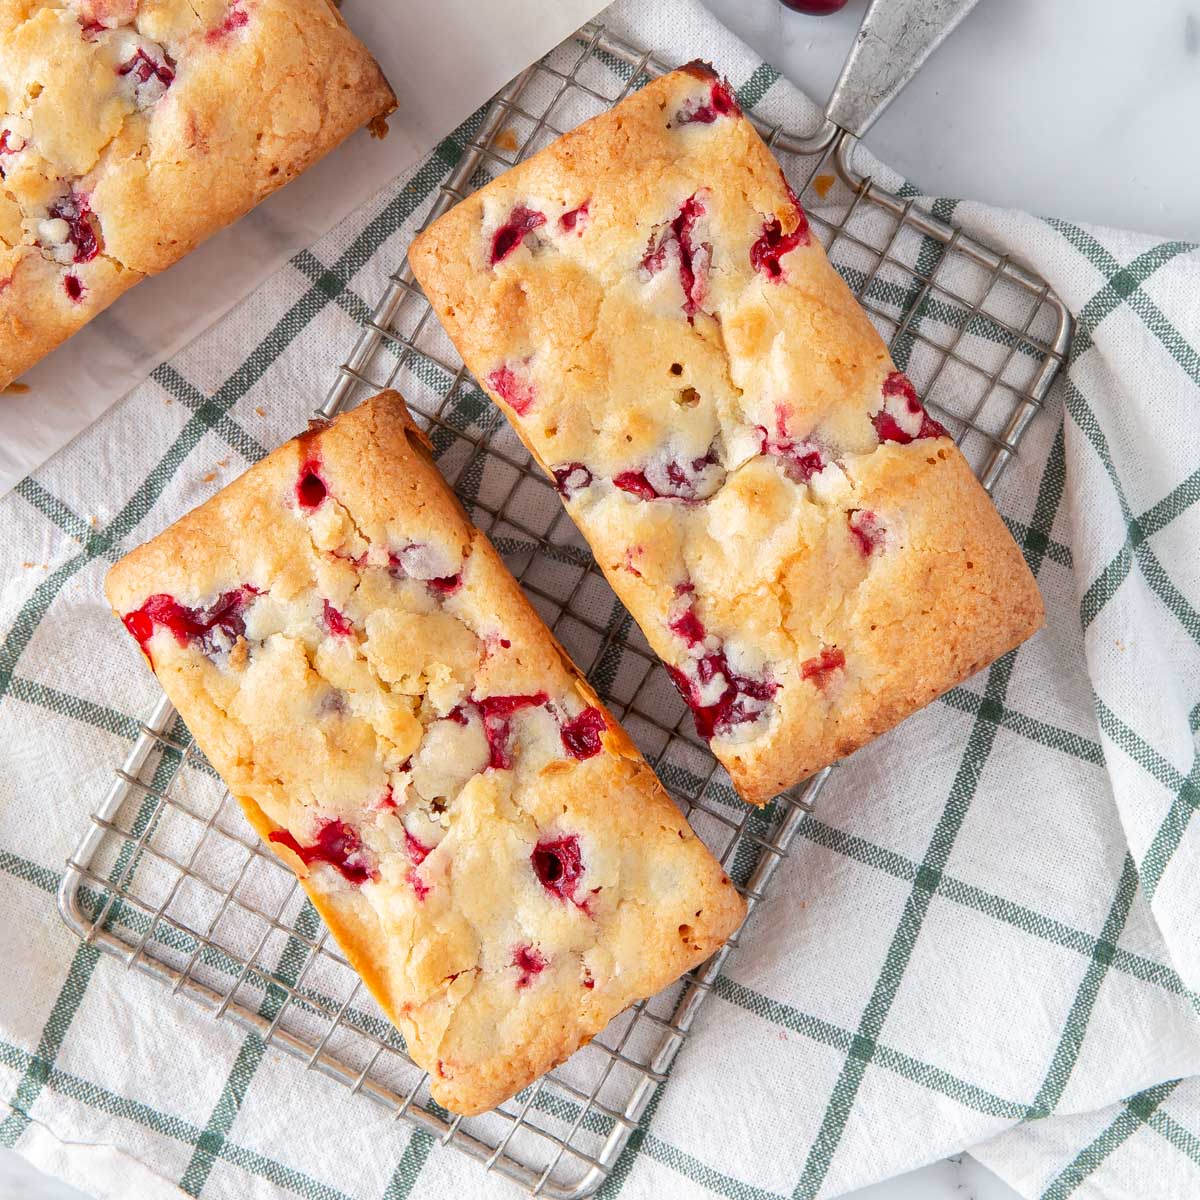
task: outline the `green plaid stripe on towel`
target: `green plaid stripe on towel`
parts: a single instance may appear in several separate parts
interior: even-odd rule
[[[967,1147],[1027,1197],[1182,1197],[1200,1194],[1200,828],[1200,800],[1200,366],[1200,249],[942,199],[937,211],[1045,276],[1079,319],[1072,359],[996,493],[1048,602],[1045,631],[835,770],[683,1052],[601,1192],[602,1196],[830,1197]],[[66,859],[158,691],[106,608],[100,584],[109,563],[211,493],[303,424],[480,117],[478,113],[416,169],[293,262],[0,503],[4,572],[0,603],[0,963],[0,1142],[99,1195],[392,1199],[495,1196],[508,1186],[361,1100],[78,941],[59,923],[54,896]],[[712,58],[737,86],[742,104],[796,128],[812,118],[813,106],[690,0],[645,6],[623,0],[604,17],[611,27],[669,59]],[[463,423],[493,419],[468,391]],[[874,175],[892,189],[902,182],[876,163]],[[297,968],[285,946],[278,971]]]

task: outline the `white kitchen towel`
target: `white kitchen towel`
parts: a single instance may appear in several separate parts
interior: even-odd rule
[[[1078,319],[1071,359],[997,489],[996,500],[1037,576],[1049,614],[1041,634],[834,770],[674,1067],[600,1194],[627,1196],[830,1197],[967,1147],[1029,1197],[1175,1198],[1200,1194],[1200,924],[1197,913],[1200,690],[1200,251],[1195,247],[945,199],[920,201],[1045,276]],[[0,1095],[9,1107],[0,1140],[103,1196],[156,1195],[172,1186],[205,1197],[479,1197],[505,1194],[507,1183],[274,1050],[79,941],[60,924],[53,899],[66,859],[158,693],[155,684],[103,602],[100,583],[109,562],[206,497],[298,427],[319,400],[450,166],[478,125],[475,117],[417,167],[289,265],[0,502],[4,571],[0,602],[0,963]],[[690,0],[620,1],[604,17],[610,27],[669,61],[709,58],[732,80],[744,108],[797,129],[813,126],[816,108]],[[461,422],[478,433],[495,415],[467,388]],[[472,479],[468,500],[484,500],[503,468],[491,462]],[[917,315],[933,338],[955,313],[928,304]],[[917,189],[869,161],[881,183],[912,196]],[[602,629],[614,618],[610,600],[594,616]],[[848,247],[833,256],[852,275]],[[891,304],[881,275],[877,306]]]

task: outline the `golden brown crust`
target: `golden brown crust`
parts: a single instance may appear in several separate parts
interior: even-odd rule
[[[922,408],[862,309],[824,254],[772,156],[727,89],[702,63],[657,80],[463,201],[415,240],[408,260],[464,360],[559,487],[611,584],[671,670],[742,796],[757,804],[859,746],[1031,634],[1043,620],[1040,596],[1021,555],[958,450]]]
[[[36,0],[0,0],[0,140],[0,254],[0,388],[6,385],[146,275],[161,271],[311,165],[357,128],[393,110],[396,100],[376,64],[326,0],[78,0],[59,8]]]
[[[436,469],[399,396],[386,392],[328,425],[287,444],[110,570],[105,589],[115,611],[142,643],[167,693],[254,826],[296,873],[353,965],[405,1037],[412,1058],[431,1073],[434,1097],[456,1111],[472,1114],[494,1105],[564,1058],[634,1000],[652,994],[712,953],[742,918],[743,901],[663,791],[650,768],[552,638],[483,534],[471,525]]]

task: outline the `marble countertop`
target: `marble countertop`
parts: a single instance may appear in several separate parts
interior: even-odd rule
[[[1134,3],[1126,0],[983,0],[867,135],[873,151],[931,194],[971,198],[1069,219],[1200,241],[1200,157],[1187,150],[1200,104],[1200,5],[1193,0]],[[827,99],[868,0],[852,0],[834,17],[812,18],[786,10],[775,0],[704,0],[708,7],[750,45],[816,100]]]
[[[1200,104],[1200,4],[1179,0],[1137,5],[1124,0],[984,0],[871,131],[867,140],[876,153],[931,193],[974,198],[1045,214],[1200,241],[1200,156],[1178,153]],[[705,0],[709,7],[733,30],[815,99],[828,96],[867,1],[852,0],[839,15],[819,19],[788,12],[775,0]],[[855,1193],[850,1200],[1019,1200],[1017,1194],[965,1155]],[[41,1176],[10,1151],[0,1151],[0,1200],[81,1200],[80,1193]]]

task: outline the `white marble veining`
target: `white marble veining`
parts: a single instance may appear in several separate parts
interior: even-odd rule
[[[1192,150],[1192,126],[1200,111],[1200,0],[1159,0],[1152,4],[1108,0],[984,0],[867,136],[873,150],[927,190],[1086,221],[1200,240],[1200,158]],[[841,14],[816,20],[786,11],[774,0],[706,0],[710,8],[734,31],[816,99],[828,96],[867,0],[851,0]],[[965,1154],[854,1193],[850,1200],[1020,1200],[1016,1193]],[[37,1173],[10,1151],[0,1150],[0,1200],[81,1200],[80,1193]]]
[[[1200,112],[1200,2],[1196,0],[1052,0],[982,0],[867,136],[873,151],[932,194],[972,198],[1047,215],[1200,241],[1200,156],[1195,155],[1195,125]],[[852,0],[835,16],[814,19],[786,10],[775,0],[704,0],[708,7],[744,40],[818,101],[827,98],[868,0]]]

